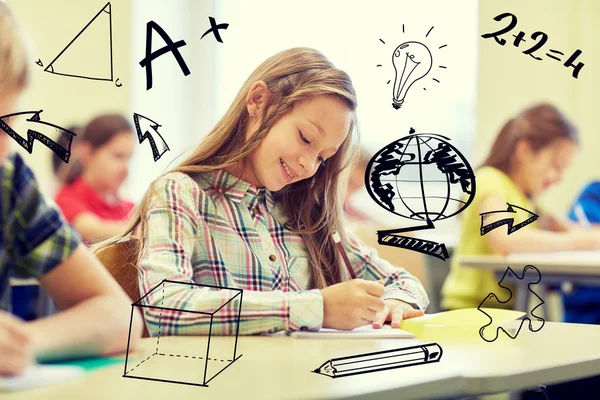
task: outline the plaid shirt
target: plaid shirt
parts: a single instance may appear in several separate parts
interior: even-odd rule
[[[285,220],[274,203],[271,192],[256,187],[238,179],[224,170],[200,174],[196,179],[182,173],[170,173],[159,179],[147,217],[147,241],[142,252],[139,277],[142,299],[148,330],[152,336],[207,334],[227,335],[236,334],[238,317],[240,334],[265,334],[283,330],[319,330],[323,325],[323,297],[318,289],[309,290],[309,261],[306,248],[301,238],[284,227]],[[394,266],[378,257],[375,250],[364,247],[350,234],[350,245],[346,250],[357,277],[369,280],[387,278],[385,299],[393,298],[415,304],[423,310],[428,304],[427,296],[420,282],[405,270]],[[238,308],[240,296],[227,303],[237,292],[199,285],[208,285],[224,288],[243,289],[241,315]],[[211,317],[197,312],[215,313],[211,324]]]
[[[10,310],[10,292],[9,281],[10,277],[27,278],[39,278],[67,259],[80,243],[79,237],[71,228],[57,209],[40,193],[35,177],[18,153],[12,153],[0,167],[0,309]]]

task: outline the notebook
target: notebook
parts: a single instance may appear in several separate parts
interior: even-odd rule
[[[426,314],[420,317],[405,319],[402,322],[401,328],[414,334],[418,339],[423,340],[464,339],[480,341],[479,332],[481,327],[490,323],[490,318],[492,318],[492,326],[496,327],[501,326],[524,316],[525,312],[511,310],[484,308],[483,309],[488,315],[475,308],[468,308],[448,311],[432,314]]]
[[[12,377],[6,377],[0,376],[0,392],[8,392],[34,388],[49,385],[78,377],[84,375],[84,369],[80,367],[68,366],[58,366],[36,365],[29,368],[19,375]]]
[[[318,331],[297,331],[289,332],[288,335],[294,338],[304,338],[309,339],[313,338],[326,339],[373,339],[377,338],[381,339],[386,338],[415,338],[414,334],[398,328],[392,328],[391,325],[385,325],[381,328],[374,329],[371,323],[351,330],[342,330],[323,328]]]

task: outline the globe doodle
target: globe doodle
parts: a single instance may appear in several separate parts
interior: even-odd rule
[[[453,146],[447,142],[451,139],[438,134],[428,133],[413,134],[411,128],[411,134],[389,144],[373,156],[368,165],[365,180],[368,193],[381,207],[397,215],[408,219],[431,222],[451,217],[463,211],[473,200],[476,186],[474,173],[465,157]],[[461,192],[467,195],[466,200],[451,197],[452,185],[459,185]]]

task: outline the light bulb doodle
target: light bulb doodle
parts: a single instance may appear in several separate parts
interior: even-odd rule
[[[417,81],[425,77],[431,70],[433,59],[430,51],[423,43],[411,41],[399,45],[395,50],[392,57],[392,62],[395,72],[395,76],[393,88],[393,107],[396,109],[400,108],[410,87]]]
[[[430,74],[435,64],[433,55],[428,46],[420,41],[411,40],[403,42],[394,49],[391,59],[394,72],[394,80],[392,92],[392,105],[395,109],[399,109],[405,102],[406,97],[409,90],[415,83]],[[424,37],[427,38],[434,28],[433,25]],[[436,66],[441,69],[446,69],[445,64]],[[437,48],[442,49],[448,46],[445,44]],[[438,79],[431,77],[435,82],[440,83]],[[386,44],[385,40],[379,39],[381,43]],[[402,26],[402,33],[404,33],[404,23]],[[382,67],[382,64],[377,64],[377,67]],[[386,84],[391,84],[389,79]],[[427,90],[424,86],[422,90]]]

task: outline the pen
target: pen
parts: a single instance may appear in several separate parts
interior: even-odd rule
[[[356,279],[357,277],[353,269],[345,251],[341,243],[341,239],[340,235],[336,232],[334,232],[332,236],[333,239],[335,243],[338,248],[340,253],[352,279]]]
[[[442,356],[443,351],[440,345],[436,343],[429,343],[415,346],[355,355],[330,359],[311,372],[335,378],[391,369],[425,364],[440,361]]]
[[[577,219],[584,227],[588,228],[590,227],[590,223],[580,203],[577,203],[574,208],[574,213]]]

